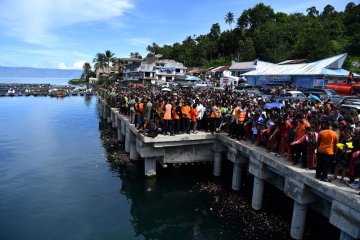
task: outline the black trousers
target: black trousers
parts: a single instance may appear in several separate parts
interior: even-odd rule
[[[332,163],[334,159],[334,155],[331,155],[323,153],[318,152],[317,155],[317,161],[316,174],[316,178],[322,179],[327,179],[328,177],[328,173],[330,169]]]
[[[301,156],[302,164],[302,165],[305,169],[307,164],[306,153],[306,143],[301,143],[299,144],[294,145],[295,155],[293,161],[296,163],[298,163]]]

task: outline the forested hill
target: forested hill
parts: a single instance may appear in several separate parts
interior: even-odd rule
[[[70,79],[75,78],[79,78],[81,75],[83,71],[81,70],[76,70],[54,69],[43,69],[39,68],[23,67],[4,67],[0,66],[0,77],[35,77],[62,78],[68,78]]]
[[[221,31],[219,23],[214,23],[207,34],[188,36],[181,42],[160,46],[155,43],[147,47],[149,55],[160,54],[165,58],[174,59],[181,62],[185,62],[186,66],[213,66],[230,64],[231,60],[248,61],[256,59],[277,63],[285,60],[299,58],[314,61],[346,52],[350,53],[346,64],[349,69],[351,60],[359,61],[360,51],[360,4],[349,2],[344,11],[337,11],[333,6],[328,5],[322,10],[309,6],[306,14],[300,13],[289,14],[281,12],[275,12],[272,8],[261,3],[242,12],[241,16],[234,16],[230,8],[223,20],[230,26],[232,30]]]

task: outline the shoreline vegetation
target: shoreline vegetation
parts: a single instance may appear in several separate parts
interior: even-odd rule
[[[77,79],[73,79],[69,80],[69,81],[68,83],[72,85],[87,84],[88,82],[89,81],[85,78],[81,78]]]

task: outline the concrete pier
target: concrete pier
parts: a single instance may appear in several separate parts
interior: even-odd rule
[[[157,175],[156,174],[156,157],[148,157],[146,158],[145,159],[145,175],[149,177]]]
[[[253,209],[258,210],[260,210],[262,207],[263,196],[264,188],[264,184],[265,186],[264,180],[260,179],[260,178],[255,176],[254,179],[253,190],[252,201],[252,205]]]
[[[304,230],[305,226],[306,217],[307,209],[307,205],[305,204],[301,204],[295,201],[294,202],[294,206],[291,225],[291,230],[290,234],[292,238],[297,239],[303,239]]]
[[[238,163],[234,163],[233,170],[232,185],[232,189],[235,190],[240,190],[241,182],[242,172],[242,168],[240,164]]]
[[[221,176],[221,168],[222,160],[222,156],[221,152],[214,151],[214,156],[213,175],[216,176]]]
[[[216,177],[221,175],[222,162],[225,158],[234,163],[232,186],[234,190],[240,189],[242,172],[246,169],[254,176],[252,207],[256,210],[260,210],[262,206],[265,182],[274,186],[294,200],[293,220],[291,226],[291,236],[296,239],[302,239],[306,220],[307,207],[327,217],[331,223],[341,231],[341,239],[360,239],[360,197],[357,190],[346,187],[342,184],[335,181],[328,183],[322,182],[316,179],[314,170],[306,170],[293,165],[283,159],[267,153],[266,149],[259,147],[248,142],[231,139],[224,134],[211,134],[203,132],[196,134],[182,134],[174,136],[167,136],[159,135],[155,138],[150,138],[138,133],[133,124],[129,123],[130,117],[121,115],[110,107],[99,97],[100,110],[103,114],[103,118],[107,120],[108,111],[112,111],[116,117],[109,120],[115,122],[119,140],[125,142],[125,151],[130,153],[130,159],[143,159],[145,163],[144,172],[145,176],[155,176],[157,160],[163,167],[172,164],[184,164],[200,162],[213,162],[213,173]]]

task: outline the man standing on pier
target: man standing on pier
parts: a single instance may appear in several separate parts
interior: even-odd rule
[[[316,173],[316,178],[320,179],[321,181],[330,182],[328,178],[328,173],[332,163],[337,150],[338,136],[336,132],[331,129],[331,122],[328,120],[326,120],[321,123],[321,127],[323,130],[319,133],[318,142],[317,164]]]

